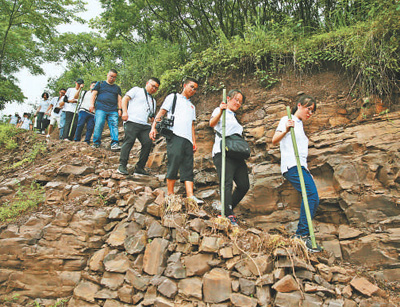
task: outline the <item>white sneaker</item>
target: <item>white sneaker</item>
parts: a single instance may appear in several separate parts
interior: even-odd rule
[[[50,138],[50,135],[48,134],[47,133],[46,138]]]
[[[204,201],[199,199],[193,195],[189,197],[186,199],[192,200],[198,204],[203,204],[204,202]]]
[[[110,149],[112,150],[110,151],[120,151],[121,150],[121,146],[118,145],[120,144],[114,143],[115,144],[111,145]]]

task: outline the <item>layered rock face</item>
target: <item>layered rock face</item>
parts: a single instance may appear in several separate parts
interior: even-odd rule
[[[166,158],[165,141],[158,139],[148,164],[154,176],[138,176],[126,178],[115,173],[119,156],[103,149],[95,150],[84,145],[49,143],[50,154],[42,166],[2,175],[0,185],[2,201],[10,199],[17,189],[16,183],[29,184],[34,180],[45,186],[46,200],[41,213],[33,213],[27,219],[0,227],[0,294],[5,303],[23,306],[35,298],[45,306],[53,306],[58,298],[69,299],[68,306],[213,306],[297,306],[301,303],[314,306],[373,306],[391,306],[392,298],[347,265],[335,266],[335,261],[361,265],[373,273],[377,281],[396,284],[399,274],[400,199],[399,195],[400,173],[399,152],[400,112],[390,112],[377,116],[363,113],[362,105],[339,96],[319,101],[318,112],[305,126],[310,140],[309,168],[315,179],[321,200],[315,221],[317,239],[328,251],[320,256],[306,257],[302,248],[268,248],[274,233],[292,233],[297,225],[300,197],[280,173],[278,148],[272,146],[271,139],[280,118],[285,115],[285,106],[295,99],[276,95],[262,104],[249,102],[238,115],[245,128],[246,137],[252,147],[252,155],[248,162],[251,184],[250,190],[237,209],[245,236],[213,220],[217,212],[197,210],[182,202],[179,210],[167,210],[163,203],[165,191],[164,180]],[[195,157],[195,175],[196,195],[206,200],[206,207],[219,198],[217,177],[212,163],[211,152],[214,135],[208,124],[210,113],[202,113],[196,127],[199,150]],[[136,161],[139,148],[136,144],[131,154],[131,168]],[[241,240],[244,236],[248,242],[256,242],[257,249]],[[181,185],[176,193],[183,194]]]

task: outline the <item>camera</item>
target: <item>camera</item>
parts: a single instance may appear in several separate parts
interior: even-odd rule
[[[156,126],[156,130],[163,136],[166,137],[170,137],[174,134],[173,133],[171,129],[174,124],[174,117],[170,118],[168,118],[164,117],[160,122],[157,122]]]
[[[151,119],[155,117],[155,113],[154,112],[150,112],[148,116],[149,119]]]

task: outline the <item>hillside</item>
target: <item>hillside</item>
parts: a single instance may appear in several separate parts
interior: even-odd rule
[[[213,133],[208,126],[209,115],[221,99],[221,91],[209,92],[201,89],[194,100],[198,116],[196,131],[199,149],[195,157],[195,194],[207,201],[204,206],[198,207],[179,198],[165,206],[165,140],[157,139],[148,165],[153,176],[131,176],[127,178],[115,173],[119,155],[104,149],[96,150],[83,144],[45,140],[29,133],[18,135],[18,148],[10,152],[1,148],[0,198],[3,206],[34,183],[44,187],[45,199],[39,207],[15,220],[2,223],[0,229],[0,296],[5,306],[27,306],[34,301],[45,306],[69,306],[299,306],[300,302],[304,306],[399,306],[400,272],[398,255],[400,228],[399,220],[400,148],[400,111],[394,108],[400,98],[394,95],[391,109],[377,97],[353,97],[348,94],[352,83],[339,73],[330,70],[309,76],[284,75],[278,84],[267,91],[248,76],[228,77],[225,81],[226,89],[241,88],[248,99],[238,115],[253,151],[248,163],[252,187],[237,210],[241,226],[235,230],[218,218],[211,205],[218,197],[218,183],[211,157]],[[311,141],[309,167],[315,179],[321,200],[316,219],[316,237],[326,249],[322,254],[309,255],[302,245],[289,237],[297,223],[299,196],[283,179],[279,170],[279,148],[271,146],[271,138],[280,117],[285,114],[285,106],[294,101],[303,92],[313,96],[318,100],[318,111],[305,127]],[[28,159],[20,166],[9,168],[32,154],[35,145],[45,142],[33,162]],[[138,146],[132,152],[131,166],[136,161]],[[104,133],[105,148],[110,136]],[[176,194],[183,195],[181,186]]]

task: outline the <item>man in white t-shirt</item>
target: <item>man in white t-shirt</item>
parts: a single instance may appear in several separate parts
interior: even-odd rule
[[[185,183],[186,193],[187,198],[193,200],[198,203],[202,202],[195,197],[193,193],[194,186],[193,163],[193,157],[194,153],[197,149],[195,134],[195,127],[194,123],[196,118],[194,106],[189,99],[195,94],[198,87],[198,81],[188,77],[183,84],[183,90],[181,94],[171,94],[167,96],[153,123],[150,133],[150,138],[154,141],[157,133],[156,128],[156,123],[160,121],[164,115],[168,115],[168,118],[175,118],[171,129],[173,133],[167,140],[167,176],[166,174],[168,195],[173,195],[175,182],[178,178],[178,170],[180,174],[180,181]],[[174,99],[176,95],[176,103],[174,112],[172,112]]]
[[[18,127],[25,130],[32,130],[32,122],[30,118],[30,114],[28,113],[24,113],[23,115],[23,119],[21,121],[17,126]]]
[[[81,96],[81,100],[79,108],[78,121],[75,134],[74,141],[81,141],[82,132],[86,123],[86,131],[84,143],[85,141],[89,146],[90,140],[92,136],[95,124],[95,120],[94,119],[95,113],[89,110],[92,97],[92,93],[93,89],[97,82],[98,81],[92,81],[90,85],[90,91],[84,91]]]
[[[63,140],[73,140],[73,139],[77,124],[77,119],[76,112],[79,95],[84,86],[84,80],[80,78],[76,80],[74,88],[68,88],[66,93],[64,97],[64,101],[65,103],[63,107],[63,111],[65,112],[65,122],[63,134]]]
[[[156,100],[151,96],[158,90],[160,83],[158,78],[152,77],[147,82],[145,88],[134,87],[126,93],[122,100],[122,119],[124,123],[125,136],[120,155],[120,164],[117,172],[121,174],[128,175],[127,165],[130,152],[137,138],[141,144],[141,149],[139,159],[135,167],[135,173],[144,175],[148,175],[144,168],[147,162],[151,150],[152,142],[149,136],[151,125],[154,119],[156,108]]]
[[[60,105],[63,101],[66,90],[65,88],[61,88],[59,92],[59,96],[57,97],[53,97],[50,102],[50,104],[48,108],[44,114],[50,116],[50,123],[48,131],[48,133],[45,137],[50,137],[50,133],[51,134],[55,124],[57,122],[58,127],[60,128],[61,121],[60,120],[60,116],[62,111],[62,107],[60,107]]]

